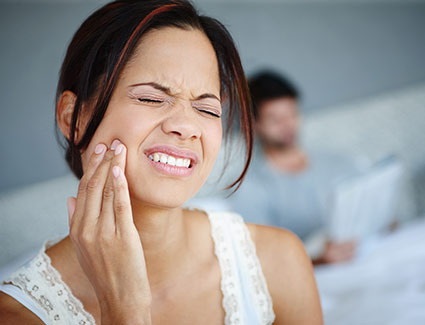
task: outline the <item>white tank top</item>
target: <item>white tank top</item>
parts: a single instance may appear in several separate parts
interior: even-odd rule
[[[272,302],[256,251],[248,230],[241,217],[237,214],[225,212],[214,212],[208,214],[212,230],[212,236],[215,246],[215,251],[221,270],[221,288],[223,296],[222,302],[225,313],[224,325],[245,324],[272,324],[275,318],[272,306]],[[76,324],[81,325],[96,324],[93,316],[85,310],[82,303],[72,293],[70,289],[62,279],[60,273],[51,265],[51,261],[45,250],[60,240],[59,239],[45,241],[38,254],[3,280],[0,286],[0,290],[6,293],[14,298],[40,318],[45,324]]]

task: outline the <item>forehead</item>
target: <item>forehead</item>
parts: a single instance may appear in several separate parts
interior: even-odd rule
[[[159,29],[151,30],[141,38],[133,56],[129,61],[124,70],[120,78],[124,83],[157,82],[177,93],[188,91],[195,92],[211,92],[219,96],[220,90],[220,83],[217,58],[213,46],[207,37],[203,32],[193,28],[183,29],[171,27],[166,27]]]
[[[272,116],[291,114],[298,113],[298,104],[296,98],[286,97],[282,97],[275,99],[267,100],[260,104],[259,114],[264,116],[265,115],[274,115]]]

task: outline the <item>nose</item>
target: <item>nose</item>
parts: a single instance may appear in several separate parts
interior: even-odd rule
[[[190,103],[187,104],[175,105],[171,110],[169,114],[165,119],[162,124],[162,129],[164,133],[178,137],[181,140],[185,140],[189,139],[192,140],[200,138],[201,134],[201,127],[198,125],[197,120]]]

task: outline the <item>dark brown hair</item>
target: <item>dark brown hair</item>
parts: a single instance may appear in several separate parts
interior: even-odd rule
[[[281,98],[291,98],[296,100],[300,100],[300,94],[296,87],[284,76],[268,70],[264,70],[256,73],[254,76],[250,77],[248,83],[251,96],[253,111],[253,115],[255,119],[259,119],[259,112],[262,104],[266,101]]]
[[[170,27],[185,29],[197,29],[205,33],[214,48],[218,60],[220,80],[221,96],[224,100],[223,105],[227,110],[225,133],[225,140],[230,139],[235,118],[239,116],[240,132],[246,143],[246,156],[245,165],[241,174],[228,188],[239,187],[247,171],[251,159],[253,142],[251,108],[249,92],[240,58],[231,36],[225,27],[215,19],[198,14],[190,2],[183,0],[118,0],[103,6],[86,19],[74,35],[68,48],[61,68],[56,97],[56,108],[62,93],[67,90],[72,91],[77,97],[72,118],[70,132],[65,139],[61,136],[56,120],[56,133],[58,141],[66,152],[65,157],[72,172],[80,179],[83,173],[80,150],[86,149],[102,119],[106,111],[120,74],[136,48],[141,37],[149,30]],[[74,139],[77,124],[83,114],[91,114],[84,133],[77,144]]]

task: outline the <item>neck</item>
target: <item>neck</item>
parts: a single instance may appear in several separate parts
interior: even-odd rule
[[[296,144],[277,146],[269,145],[265,144],[264,147],[264,151],[267,156],[290,156],[300,151],[300,149]]]
[[[185,231],[186,226],[184,222],[183,211],[181,207],[169,209],[154,207],[138,203],[132,200],[133,221],[141,239],[144,254],[150,281],[152,285],[156,278],[160,279],[166,276],[163,272],[174,269],[168,265],[178,266],[177,262],[182,256],[181,252],[185,251],[184,247],[187,243],[187,231]]]
[[[147,256],[158,253],[175,244],[176,242],[181,240],[184,235],[183,211],[182,208],[166,209],[139,204],[133,201],[132,200],[133,221],[139,233],[145,253]]]
[[[298,173],[304,171],[308,165],[308,161],[307,157],[301,148],[295,145],[277,148],[277,147],[264,147],[264,153],[268,161],[279,170],[290,173]]]
[[[181,253],[187,251],[185,247],[188,243],[188,234],[187,227],[184,221],[182,208],[170,209],[161,209],[138,204],[132,200],[133,221],[141,239],[149,280],[151,287],[160,286],[167,281],[175,282],[172,277],[178,275],[179,268],[181,269],[182,262],[187,261]],[[64,248],[68,253],[67,257],[60,262],[64,265],[68,265],[71,269],[71,265],[79,265],[76,253],[75,248],[69,236],[63,241],[49,250],[49,256],[55,256],[54,260],[58,260],[61,255],[54,250],[60,247]],[[85,282],[81,282],[82,276],[79,277],[80,289],[83,291],[90,287],[88,278]],[[85,274],[81,268],[80,273]]]

